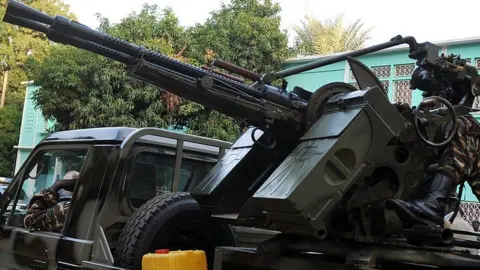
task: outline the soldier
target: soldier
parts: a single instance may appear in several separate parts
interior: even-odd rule
[[[439,168],[436,170],[426,195],[424,199],[409,201],[404,201],[397,199],[391,199],[386,202],[386,206],[395,211],[402,221],[412,224],[418,223],[422,223],[430,225],[434,224],[443,226],[447,200],[457,185],[464,181],[468,182],[474,194],[480,199],[480,123],[471,115],[457,117],[458,129],[455,136],[452,140],[445,148],[442,154],[439,158]],[[453,125],[451,121],[442,128],[443,133],[448,136]]]
[[[64,175],[64,179],[58,180],[50,187],[43,190],[33,196],[29,203],[26,215],[24,219],[24,224],[27,229],[38,229],[43,230],[48,229],[57,230],[62,229],[67,216],[70,205],[70,201],[57,203],[60,197],[59,192],[62,189],[72,193],[80,174],[76,171],[69,171]]]

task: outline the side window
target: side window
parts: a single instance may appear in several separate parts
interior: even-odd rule
[[[214,163],[188,159],[182,159],[182,165],[180,178],[180,182],[177,188],[177,191],[183,191],[190,192],[195,186],[213,167]]]
[[[134,207],[138,207],[158,194],[171,190],[174,176],[174,171],[175,157],[173,156],[164,155],[155,153],[143,152],[138,155],[135,159],[130,177],[130,187],[129,196],[130,202]]]
[[[190,191],[215,164],[184,158],[182,162],[180,181],[175,189],[174,184],[175,156],[155,153],[143,152],[138,155],[135,159],[130,176],[130,186],[129,197],[130,203],[133,207],[138,208],[147,201],[158,195],[166,192],[179,191]]]
[[[53,150],[40,153],[37,156],[26,170],[20,184],[20,190],[8,205],[5,213],[8,219],[11,215],[11,220],[6,220],[7,224],[16,227],[24,227],[23,219],[27,213],[27,208],[30,201],[34,195],[51,186],[57,179],[62,179],[65,174],[70,171],[75,171],[79,172],[84,162],[87,150]],[[70,198],[70,193],[60,189],[59,194]]]

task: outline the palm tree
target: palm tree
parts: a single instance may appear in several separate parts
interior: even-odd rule
[[[365,29],[364,24],[361,19],[358,19],[349,25],[345,26],[343,13],[338,15],[333,19],[329,19],[322,21],[318,20],[318,19],[306,16],[304,21],[301,21],[301,25],[294,27],[294,29],[297,35],[295,43],[295,48],[299,54],[320,54],[324,55],[339,52],[355,50],[363,47],[365,42],[370,39],[369,34],[372,28]]]

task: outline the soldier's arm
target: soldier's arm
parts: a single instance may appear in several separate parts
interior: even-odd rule
[[[38,229],[40,228],[44,229],[56,227],[57,223],[57,215],[59,211],[59,205],[57,205],[59,197],[58,193],[51,188],[47,188],[34,195],[30,201],[27,209],[27,213],[24,219],[24,224],[26,228],[33,229]]]

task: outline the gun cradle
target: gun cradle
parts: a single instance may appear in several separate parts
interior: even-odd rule
[[[245,217],[249,216],[248,209],[259,208],[267,215],[267,227],[287,233],[311,235],[325,229],[325,221],[331,212],[344,198],[354,183],[360,182],[361,177],[384,152],[389,143],[398,137],[404,126],[405,119],[391,104],[379,88],[373,88],[369,90],[336,95],[328,101],[326,113],[307,131],[296,148],[279,166],[256,192],[243,209],[239,216]]]

